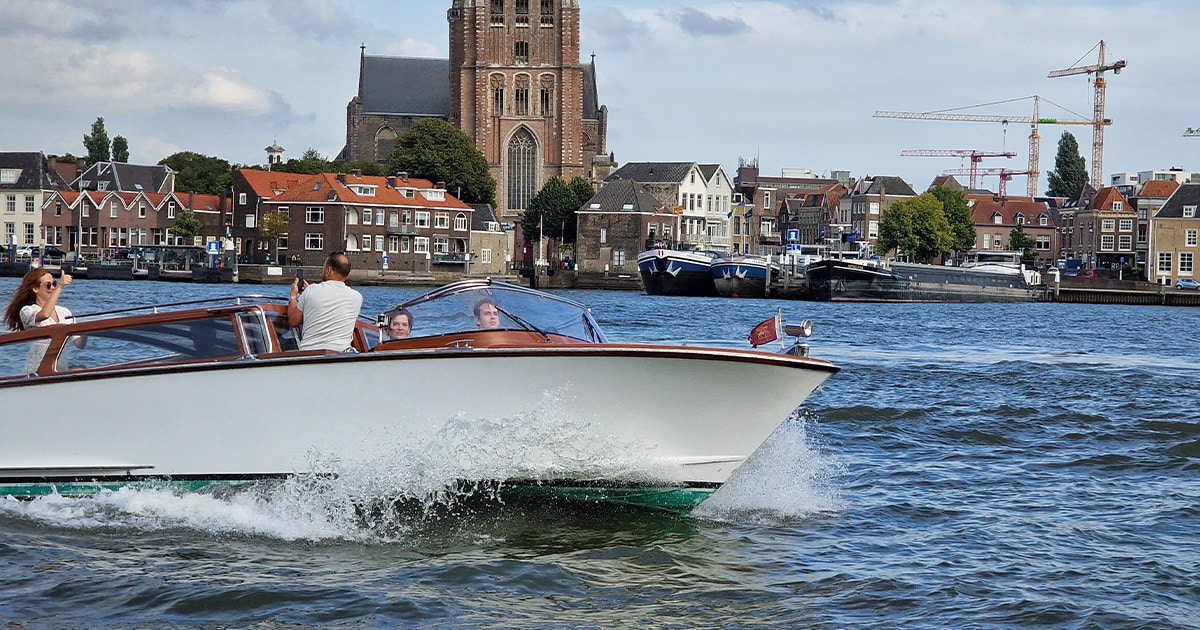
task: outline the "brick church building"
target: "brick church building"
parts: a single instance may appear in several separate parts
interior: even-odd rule
[[[594,54],[588,64],[580,62],[580,0],[453,0],[447,15],[449,26],[449,59],[368,56],[361,50],[359,92],[347,105],[347,140],[340,159],[387,162],[398,139],[420,118],[431,117],[449,121],[469,136],[486,158],[497,184],[497,214],[502,222],[513,223],[544,183],[556,175],[568,180],[580,175],[598,184],[615,168],[607,147],[607,108],[598,101]]]

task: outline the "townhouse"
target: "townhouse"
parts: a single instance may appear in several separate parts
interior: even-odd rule
[[[61,176],[42,152],[0,152],[0,222],[3,226],[3,245],[6,249],[24,245],[59,244],[46,238],[41,209],[48,199],[57,191],[68,188],[68,182]]]
[[[1014,250],[1010,242],[1011,231],[1019,228],[1035,242],[1033,250],[1039,266],[1051,267],[1059,257],[1057,231],[1047,202],[1026,198],[1012,198],[1002,199],[992,196],[969,195],[968,200],[971,204],[972,218],[976,231],[975,251],[1000,250]]]
[[[809,169],[783,168],[780,176],[762,176],[756,159],[740,159],[737,173],[734,180],[733,211],[730,216],[733,251],[745,253],[779,253],[782,249],[783,241],[780,230],[780,210],[784,199],[805,195],[848,180],[848,173],[837,171],[833,179],[818,177]]]
[[[1126,269],[1133,273],[1137,263],[1135,245],[1137,214],[1116,187],[1104,187],[1093,192],[1086,185],[1077,206],[1064,208],[1060,213],[1060,231],[1062,235],[1062,250],[1059,258],[1081,260],[1084,265],[1103,270],[1109,270],[1123,277]]]
[[[577,240],[576,245],[577,271],[585,273],[637,274],[637,253],[648,249],[674,233],[677,215],[667,211],[659,197],[652,194],[646,185],[634,180],[616,179],[605,184],[577,213]]]
[[[1149,249],[1152,266],[1150,281],[1171,286],[1181,278],[1197,278],[1196,266],[1197,256],[1200,247],[1200,218],[1197,214],[1197,209],[1200,204],[1200,183],[1186,183],[1179,186],[1153,217]]]
[[[641,185],[641,189],[656,199],[662,213],[675,216],[673,220],[663,220],[647,223],[645,239],[661,241],[677,248],[729,251],[731,246],[729,224],[731,214],[732,184],[722,165],[691,162],[636,162],[626,164],[612,173],[605,181],[605,186],[616,181],[633,181]]]

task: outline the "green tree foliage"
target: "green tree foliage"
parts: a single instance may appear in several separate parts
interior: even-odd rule
[[[1029,234],[1025,232],[1020,225],[1011,231],[1009,235],[1009,249],[1016,251],[1021,251],[1026,259],[1034,257],[1033,251],[1036,246],[1036,242]]]
[[[591,184],[583,177],[576,177],[568,184],[560,177],[556,176],[547,182],[539,192],[535,194],[520,220],[522,230],[527,240],[536,241],[540,232],[565,244],[575,243],[577,234],[577,212],[594,194]]]
[[[129,148],[127,139],[122,136],[115,136],[112,141],[112,158],[114,162],[127,163],[129,160]]]
[[[173,234],[184,239],[185,242],[190,242],[200,231],[203,227],[202,222],[198,219],[190,208],[185,208],[177,217],[171,229]]]
[[[1079,152],[1079,146],[1074,136],[1069,132],[1063,132],[1059,140],[1055,162],[1055,170],[1048,172],[1049,188],[1046,194],[1056,197],[1064,197],[1072,200],[1077,199],[1084,186],[1089,180],[1085,160]]]
[[[389,173],[405,172],[414,177],[436,182],[445,182],[447,191],[467,203],[495,203],[496,183],[490,172],[486,158],[481,154],[469,137],[452,125],[442,120],[427,118],[416,121],[399,140],[389,162]]]
[[[963,192],[940,186],[928,191],[942,203],[943,211],[952,231],[951,252],[965,252],[974,248],[977,236],[970,205]]]
[[[934,257],[951,252],[954,235],[943,209],[941,201],[931,193],[927,192],[919,196],[903,200],[892,205],[883,212],[880,223],[879,249],[884,252],[895,249],[898,256],[904,256],[920,262],[929,263]]]
[[[269,241],[273,244],[280,236],[288,231],[289,220],[288,216],[274,208],[263,211],[258,227],[259,232],[261,236]]]
[[[87,152],[87,166],[97,163],[111,160],[110,147],[110,140],[105,128],[103,117],[98,117],[93,123],[91,129],[91,133],[83,136],[83,144]]]
[[[202,155],[194,152],[182,151],[165,158],[157,164],[167,166],[175,172],[175,187],[176,191],[216,195],[229,191],[232,184],[233,166],[224,159]]]
[[[335,171],[333,164],[326,159],[315,149],[311,147],[303,152],[301,158],[297,159],[290,159],[283,163],[273,166],[271,170],[276,171],[303,174],[316,174]]]

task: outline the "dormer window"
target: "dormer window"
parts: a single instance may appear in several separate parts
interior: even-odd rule
[[[1182,214],[1183,218],[1194,218],[1196,215],[1197,205],[1184,205],[1182,209]]]
[[[0,184],[15,184],[17,181],[21,172],[21,169],[0,169]]]
[[[403,197],[407,199],[415,199],[415,190],[410,188],[406,188],[402,192]]]
[[[998,225],[1003,223],[1003,216],[999,213],[993,213],[992,218],[992,223]]]

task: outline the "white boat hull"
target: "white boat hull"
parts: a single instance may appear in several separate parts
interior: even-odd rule
[[[8,483],[130,478],[249,479],[305,473],[337,473],[339,466],[355,462],[387,462],[399,453],[458,448],[464,474],[522,480],[626,480],[714,486],[722,483],[835,368],[823,361],[745,351],[643,346],[586,345],[535,349],[452,349],[245,360],[234,363],[57,376],[1,385],[6,411],[1,419],[0,480]],[[468,425],[482,431],[526,425],[531,414],[539,415],[544,435],[476,435],[460,444],[454,435]],[[521,455],[533,444],[541,446],[535,458]]]

